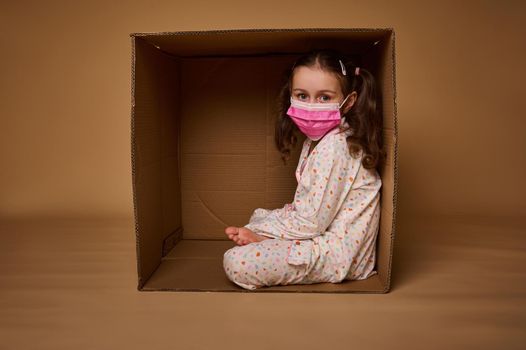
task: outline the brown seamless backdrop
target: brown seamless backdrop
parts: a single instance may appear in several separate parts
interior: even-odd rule
[[[525,205],[526,150],[524,97],[526,37],[524,1],[496,1],[264,1],[61,1],[3,1],[0,12],[0,240],[0,311],[0,339],[6,348],[58,348],[136,349],[160,345],[210,349],[220,345],[233,349],[250,340],[254,350],[275,347],[314,349],[325,348],[414,348],[443,349],[522,348],[525,340]],[[397,107],[399,127],[399,167],[398,210],[393,272],[393,291],[384,295],[343,295],[207,293],[137,293],[136,288],[130,149],[130,32],[146,32],[248,28],[298,28],[302,27],[393,27],[396,31]],[[58,224],[29,223],[32,218],[54,218]],[[125,224],[114,225],[97,219],[118,219]],[[76,219],[84,219],[79,227],[69,223]]]

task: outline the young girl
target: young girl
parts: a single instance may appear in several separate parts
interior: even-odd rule
[[[285,162],[289,159],[290,148],[295,146],[297,139],[293,132],[300,132],[306,135],[296,172],[298,184],[293,202],[274,210],[256,208],[245,227],[227,227],[224,233],[238,245],[224,252],[223,267],[228,278],[241,287],[251,290],[265,286],[295,284],[308,284],[324,282],[338,283],[344,280],[365,279],[374,275],[376,239],[379,227],[381,179],[377,170],[386,155],[382,147],[382,120],[377,112],[375,79],[370,72],[358,66],[336,50],[315,50],[298,59],[291,69],[286,83],[280,93],[280,109],[276,125],[275,140]]]

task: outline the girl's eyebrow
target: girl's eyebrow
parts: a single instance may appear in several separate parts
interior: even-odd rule
[[[336,93],[335,91],[329,90],[321,90],[317,92],[325,92]],[[306,92],[308,91],[298,88],[297,88],[292,91],[301,91]]]

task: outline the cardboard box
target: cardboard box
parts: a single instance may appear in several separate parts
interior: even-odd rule
[[[226,226],[245,226],[255,208],[279,208],[292,201],[297,184],[294,174],[302,142],[301,138],[290,162],[284,165],[274,144],[273,136],[275,99],[284,73],[298,56],[316,47],[335,48],[352,55],[357,64],[373,72],[377,80],[384,123],[384,140],[388,154],[387,162],[379,172],[382,178],[380,230],[377,241],[377,273],[366,280],[259,288],[256,292],[339,292],[384,293],[389,291],[396,211],[397,173],[397,137],[395,75],[395,37],[393,28],[302,28],[298,29],[253,29],[139,33],[131,33],[132,57],[131,151],[138,280],[138,291],[248,291],[228,280],[223,269],[223,253],[235,245],[224,233]]]

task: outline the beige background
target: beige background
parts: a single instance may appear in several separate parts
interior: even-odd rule
[[[456,345],[463,348],[517,348],[525,339],[524,236],[526,155],[525,118],[525,5],[520,1],[302,1],[196,1],[170,1],[14,1],[2,3],[0,14],[0,260],[0,305],[1,309],[0,338],[5,348],[64,347],[111,349],[125,345],[133,348],[181,343],[183,348],[208,348],[220,344],[236,349],[242,341],[257,342],[255,348],[293,344],[296,340],[305,348],[348,348],[356,344],[370,348],[426,345],[429,349]],[[302,295],[226,293],[140,293],[136,291],[130,148],[130,32],[259,28],[298,28],[302,27],[393,27],[396,32],[396,68],[399,135],[399,193],[392,292],[386,295]],[[199,335],[205,332],[221,335],[223,342]]]

